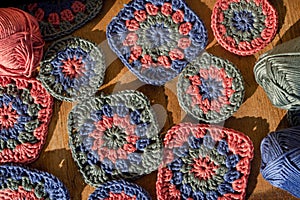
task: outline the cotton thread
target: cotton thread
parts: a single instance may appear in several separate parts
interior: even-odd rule
[[[0,167],[0,177],[1,175],[0,184],[0,193],[1,199],[24,199],[37,200],[41,199],[56,200],[69,200],[70,198],[69,193],[66,188],[60,180],[51,174],[21,166],[13,165],[4,165]]]
[[[300,198],[299,186],[300,182],[300,150],[299,146],[300,142],[300,126],[290,128],[270,133],[267,137],[265,137],[261,143],[261,154],[262,158],[261,165],[261,172],[264,178],[276,187],[283,189],[289,192],[296,197]]]
[[[300,63],[300,37],[299,37],[292,40],[279,45],[262,55],[261,55],[254,68],[254,73],[256,81],[259,85],[263,88],[271,102],[275,106],[283,109],[292,110],[296,109],[300,104],[300,85],[298,79],[300,75],[300,71],[299,67]]]
[[[10,76],[23,76],[30,77],[37,67],[41,59],[43,54],[43,50],[44,42],[41,35],[39,28],[38,22],[29,14],[23,11],[16,8],[0,8],[0,58],[1,56],[0,65],[0,74]]]

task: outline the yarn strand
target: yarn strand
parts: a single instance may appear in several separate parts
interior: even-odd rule
[[[40,33],[38,23],[32,16],[25,12],[21,10],[14,8],[0,8],[0,46],[1,44],[0,55],[1,58],[0,63],[0,71],[1,75],[17,76],[21,75],[23,76],[30,77],[32,73],[36,68],[42,58],[44,42]]]

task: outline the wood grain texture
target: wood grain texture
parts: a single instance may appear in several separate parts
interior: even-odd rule
[[[288,127],[285,115],[286,111],[275,108],[271,104],[263,90],[255,81],[253,73],[253,68],[258,56],[266,51],[271,49],[276,45],[296,37],[300,35],[300,0],[269,0],[278,11],[279,17],[279,29],[272,43],[268,45],[265,49],[252,56],[242,57],[232,54],[220,46],[214,38],[210,26],[210,18],[215,0],[187,0],[187,3],[204,22],[208,30],[209,38],[208,45],[206,51],[220,57],[227,59],[236,65],[241,71],[245,81],[245,86],[246,90],[244,102],[237,112],[223,124],[226,127],[235,129],[244,133],[252,139],[255,149],[255,157],[252,163],[252,169],[247,190],[247,199],[253,200],[264,199],[262,200],[287,199],[296,199],[286,192],[272,186],[264,180],[259,172],[260,162],[260,152],[259,148],[261,140],[270,132],[283,128]],[[177,79],[170,81],[163,87],[150,86],[142,83],[131,73],[128,70],[108,47],[105,34],[107,25],[128,0],[104,0],[104,6],[100,14],[93,20],[80,29],[73,33],[74,36],[79,36],[99,44],[105,52],[108,66],[106,72],[104,84],[99,90],[107,94],[121,90],[128,89],[135,89],[141,91],[150,99],[151,103],[158,112],[159,121],[162,128],[161,133],[165,133],[172,125],[185,121],[189,121],[196,122],[192,118],[188,116],[180,109],[176,95],[176,85]],[[51,123],[46,145],[37,161],[31,164],[32,167],[52,173],[65,183],[70,193],[73,200],[87,199],[90,193],[94,192],[94,188],[85,184],[72,158],[70,150],[68,146],[67,119],[68,114],[74,105],[70,103],[55,101],[54,114]],[[135,182],[144,187],[152,195],[153,199],[156,199],[155,189],[156,171],[151,174],[143,177]]]

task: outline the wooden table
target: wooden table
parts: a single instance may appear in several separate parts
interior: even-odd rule
[[[278,32],[272,43],[268,45],[265,49],[252,56],[242,57],[235,55],[227,51],[219,45],[213,36],[210,26],[210,18],[215,0],[187,0],[187,3],[204,22],[208,30],[209,37],[207,51],[217,56],[227,59],[235,64],[242,72],[245,82],[245,96],[243,104],[237,112],[223,124],[226,127],[232,128],[242,132],[249,136],[253,141],[255,149],[255,155],[252,165],[252,169],[247,190],[247,198],[252,200],[261,199],[265,200],[270,199],[296,199],[288,193],[272,186],[264,180],[259,172],[260,164],[260,142],[268,133],[288,126],[286,118],[286,111],[273,107],[263,90],[255,81],[253,73],[253,67],[259,55],[266,51],[271,49],[278,44],[287,41],[300,35],[300,0],[270,0],[279,13],[279,27]],[[127,89],[136,89],[144,93],[151,100],[151,104],[159,111],[158,117],[161,122],[162,129],[161,133],[165,133],[170,127],[183,121],[190,121],[195,122],[191,117],[185,116],[185,112],[180,109],[176,94],[176,83],[177,79],[171,81],[164,86],[159,87],[143,84],[132,74],[128,70],[107,46],[106,37],[106,27],[110,21],[117,13],[129,0],[104,0],[104,6],[100,14],[93,20],[77,31],[72,35],[83,37],[100,45],[105,52],[108,65],[106,72],[104,83],[100,90],[108,94],[117,91]],[[71,198],[75,200],[85,199],[96,189],[86,184],[85,184],[72,158],[70,150],[68,146],[67,119],[68,114],[75,104],[57,101],[55,101],[54,110],[46,145],[37,161],[31,164],[30,166],[53,174],[63,181],[71,194]],[[137,180],[136,183],[142,186],[156,199],[155,185],[157,172],[154,172]]]

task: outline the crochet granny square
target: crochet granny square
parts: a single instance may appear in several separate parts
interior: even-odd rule
[[[98,188],[89,196],[88,200],[105,200],[109,199],[114,200],[151,200],[151,198],[147,191],[141,187],[135,184],[127,182],[123,180],[119,180],[117,181],[111,181],[106,183],[102,185]]]
[[[278,19],[277,12],[267,0],[217,0],[212,13],[211,22],[211,26],[215,37],[220,44],[222,46],[227,50],[233,53],[244,56],[253,54],[261,50],[272,41],[277,31],[278,25]]]
[[[60,180],[51,174],[44,172],[27,168],[20,166],[8,165],[4,165],[0,167],[0,195],[1,199],[14,200],[19,200],[23,199],[30,200],[38,200],[42,199],[53,200],[70,200],[69,194],[66,188]]]
[[[6,77],[0,76],[0,163],[6,163],[10,162],[17,163],[28,163],[34,161],[38,156],[45,142],[49,124],[51,120],[52,112],[53,99],[49,93],[43,88],[40,82],[34,79]]]
[[[40,74],[39,72],[38,78],[51,95],[60,100],[69,101],[76,101],[83,98],[87,98],[94,95],[103,82],[105,71],[106,70],[104,56],[101,50],[93,43],[83,39],[75,37],[67,37],[54,42],[47,50],[41,65]]]
[[[179,77],[177,87],[177,94],[180,105],[186,112],[201,121],[212,123],[217,123],[230,117],[241,105],[244,97],[244,84],[242,76],[239,70],[230,62],[207,53],[203,53],[202,56],[197,58],[185,68]]]
[[[219,200],[232,199],[241,200],[245,198],[246,192],[247,182],[250,172],[250,162],[253,157],[253,146],[251,140],[243,134],[234,130],[203,124],[182,123],[171,128],[165,136],[164,143],[164,164],[159,168],[156,186],[158,200],[175,199],[202,199]]]
[[[107,28],[107,36],[109,45],[127,67],[142,81],[148,84],[157,85],[163,85],[168,81],[177,76],[187,64],[188,62],[192,60],[205,48],[207,41],[207,32],[202,21],[199,18],[182,0],[157,0],[153,1],[149,0],[133,0],[125,6],[111,22]]]
[[[36,1],[30,0],[28,3],[18,7],[29,13],[36,18],[39,23],[40,29],[43,36],[44,40],[53,40],[67,35],[71,33],[81,27],[96,16],[100,11],[102,7],[103,1],[101,0],[50,0]]]
[[[91,185],[98,186],[103,183],[110,180],[123,178],[128,179],[135,178],[153,171],[157,169],[161,161],[162,144],[158,134],[158,127],[155,114],[151,108],[148,100],[142,93],[135,91],[123,91],[115,94],[88,99],[76,105],[69,115],[68,122],[69,142],[73,157],[77,164],[86,182]]]

